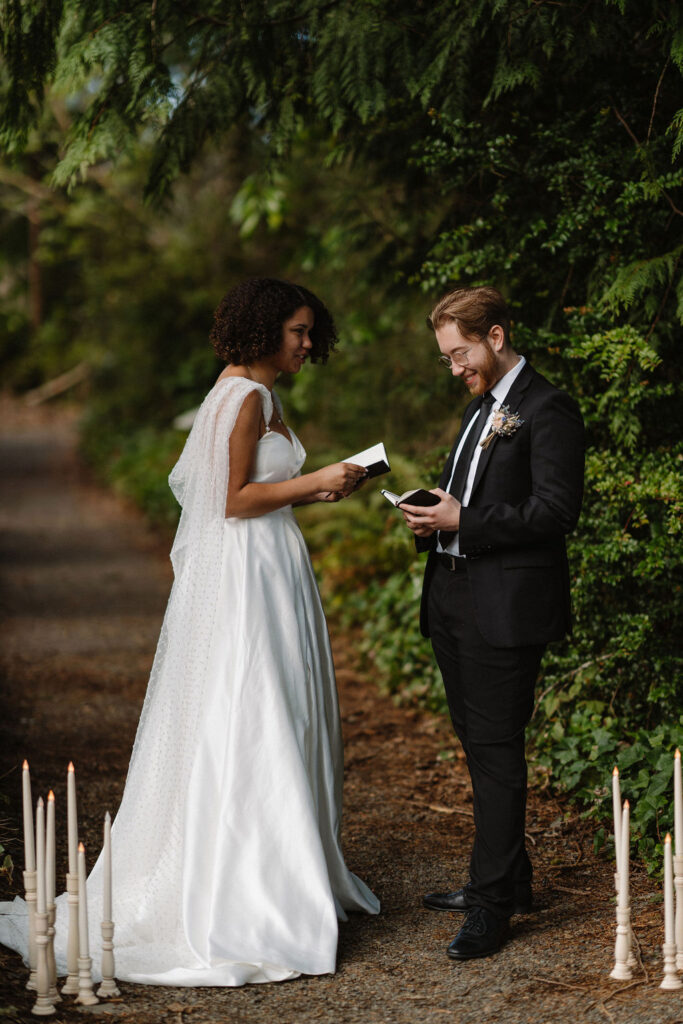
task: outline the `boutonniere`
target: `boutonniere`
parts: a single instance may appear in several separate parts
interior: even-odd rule
[[[494,412],[488,435],[479,443],[483,449],[487,449],[495,436],[508,437],[515,433],[518,428],[524,423],[517,412],[511,413],[508,406],[502,405]]]

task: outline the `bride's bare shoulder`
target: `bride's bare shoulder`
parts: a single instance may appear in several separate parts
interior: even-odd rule
[[[249,379],[249,375],[247,370],[244,366],[228,364],[225,368],[219,375],[216,382],[233,377]]]

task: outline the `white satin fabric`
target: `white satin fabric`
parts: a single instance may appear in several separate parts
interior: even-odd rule
[[[148,984],[233,986],[335,971],[338,920],[350,909],[378,913],[379,903],[364,883],[346,868],[340,846],[343,758],[335,679],[325,619],[309,556],[290,506],[252,519],[225,518],[229,437],[244,398],[254,389],[260,393],[266,424],[273,414],[270,392],[243,377],[219,381],[204,401],[170,483],[184,508],[172,552],[175,577],[133,751],[123,798],[112,831],[116,977]],[[279,482],[299,474],[306,455],[299,441],[269,430],[258,442],[251,480]],[[25,905],[20,899],[0,906],[0,941],[27,956]],[[102,860],[98,860],[88,881],[90,948],[99,978]],[[67,912],[64,896],[58,902],[56,949],[60,974],[65,972]]]

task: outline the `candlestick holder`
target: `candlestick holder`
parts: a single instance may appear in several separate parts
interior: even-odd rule
[[[29,871],[24,869],[23,874],[25,893],[25,900],[27,905],[29,930],[28,947],[29,964],[30,972],[26,987],[29,990],[35,991],[37,987],[36,973],[37,965],[36,922],[37,875],[35,870]]]
[[[63,994],[70,994],[77,995],[79,991],[79,973],[78,968],[79,946],[79,936],[78,913],[79,904],[78,889],[78,874],[66,873],[68,917],[67,968],[67,978],[61,990]]]
[[[634,946],[632,927],[630,919],[630,909],[629,912],[628,930],[627,941],[627,945],[628,951],[626,957],[627,966],[632,968],[638,966],[638,961],[633,951],[633,944]],[[619,872],[617,870],[614,874],[615,888],[618,898],[620,882]]]
[[[632,980],[632,972],[628,963],[629,949],[630,915],[630,907],[617,907],[617,922],[615,949],[615,965],[610,974],[611,978],[617,980]]]
[[[78,960],[79,978],[79,989],[75,1002],[82,1005],[94,1005],[100,1002],[93,990],[92,969],[92,960],[90,956],[79,956]]]
[[[673,857],[674,872],[674,883],[676,900],[675,925],[676,966],[677,970],[683,970],[683,853],[677,854]]]
[[[49,995],[50,1001],[54,1004],[61,1002],[61,997],[57,989],[57,972],[54,945],[56,910],[55,903],[50,903],[47,907],[48,922],[47,933],[48,940],[47,945],[47,955],[49,986]]]
[[[35,917],[36,927],[36,933],[35,937],[37,957],[36,976],[36,988],[37,996],[36,1001],[31,1010],[32,1014],[42,1016],[51,1015],[56,1012],[50,994],[50,988],[48,962],[48,913],[36,913]]]
[[[638,961],[633,950],[634,942],[633,937],[632,924],[629,919],[628,930],[628,945],[627,964],[629,968],[638,967]]]
[[[101,925],[102,939],[102,959],[101,964],[102,982],[97,991],[97,995],[102,997],[119,996],[120,992],[115,982],[115,964],[113,950],[113,937],[115,925],[110,921],[103,921]]]
[[[659,987],[666,990],[677,990],[683,988],[683,983],[677,975],[676,964],[676,947],[674,943],[664,943],[662,949],[664,962],[663,977],[662,981]]]

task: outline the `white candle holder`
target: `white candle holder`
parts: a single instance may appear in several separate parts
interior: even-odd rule
[[[79,1004],[88,1006],[98,1004],[99,1000],[93,991],[92,968],[92,960],[90,956],[80,957],[78,958],[79,978],[79,989],[75,1002]]]
[[[79,971],[78,967],[79,947],[79,934],[78,913],[79,907],[78,884],[78,874],[66,873],[68,917],[67,968],[67,978],[61,990],[63,994],[70,994],[77,995],[79,991]]]
[[[628,937],[628,944],[627,965],[631,968],[638,966],[638,961],[633,950],[634,943],[633,936],[632,924],[630,920],[630,907],[629,910]]]
[[[677,970],[683,970],[683,853],[675,855],[673,859],[674,871],[674,883],[676,900],[675,925],[676,966]]]
[[[78,851],[79,930],[79,955],[78,959],[79,987],[76,1002],[82,1005],[93,1005],[100,1002],[93,990],[92,968],[92,960],[89,954],[88,912],[87,902],[86,869],[85,849],[83,844],[79,842]]]
[[[48,913],[36,913],[35,917],[36,923],[36,944],[37,952],[36,985],[37,999],[31,1011],[33,1015],[45,1016],[54,1014],[56,1011],[50,995],[50,986],[48,962]]]
[[[676,946],[672,943],[664,943],[662,948],[664,963],[663,978],[659,988],[672,991],[683,988],[683,983],[677,975],[676,966]]]
[[[617,980],[631,980],[633,975],[628,963],[630,928],[630,907],[617,907],[617,924],[615,948],[615,965],[610,974],[611,978]]]
[[[30,871],[24,870],[23,875],[25,891],[25,900],[27,905],[29,930],[28,943],[28,951],[30,974],[25,988],[34,992],[37,988],[36,972],[37,968],[36,921],[37,875],[35,870]]]
[[[49,986],[49,998],[53,1004],[61,1002],[61,997],[57,989],[57,972],[54,945],[56,910],[55,903],[50,903],[47,908],[48,922],[47,935],[48,939],[47,946],[47,955]]]
[[[627,946],[628,950],[626,958],[626,964],[631,968],[638,966],[638,961],[633,951],[634,942],[631,922],[630,917],[630,907],[629,910],[628,930],[627,941]],[[615,889],[618,897],[620,885],[620,880],[619,871],[614,872]]]
[[[110,921],[103,921],[101,925],[102,939],[102,958],[101,962],[102,982],[97,991],[97,996],[104,997],[119,996],[120,992],[115,982],[115,963],[113,949],[113,937],[115,925]]]

